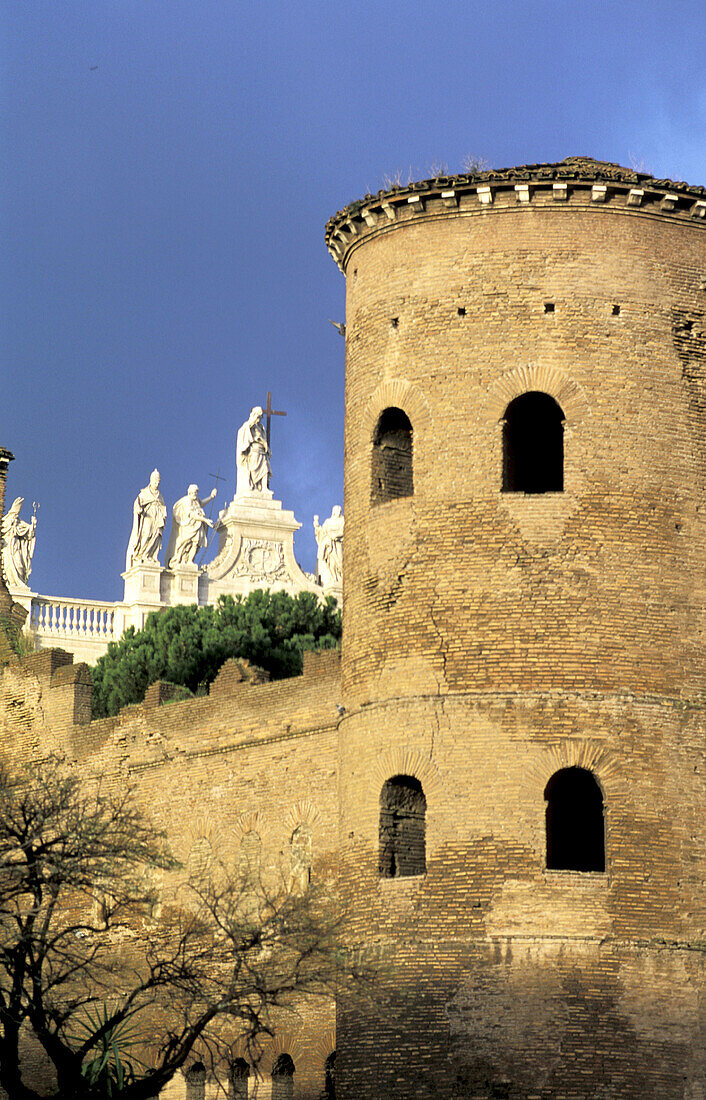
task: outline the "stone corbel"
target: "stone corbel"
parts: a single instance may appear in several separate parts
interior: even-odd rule
[[[591,196],[591,202],[605,202],[607,197],[607,185],[594,184],[592,187]]]
[[[627,205],[640,207],[644,197],[644,189],[633,188],[628,192],[627,199]]]
[[[661,203],[661,210],[664,212],[671,212],[676,208],[679,200],[679,196],[671,193],[663,196]]]
[[[407,203],[410,209],[414,213],[423,213],[425,208],[424,200],[422,196],[418,194],[413,194],[407,198]]]
[[[564,201],[568,199],[568,185],[563,182],[556,183],[555,181],[552,188],[553,198],[556,201]]]
[[[493,194],[490,186],[484,185],[486,186],[478,186],[476,189],[479,201],[483,205],[490,205],[493,201]]]
[[[691,208],[691,216],[702,218],[706,217],[706,200],[697,200]]]
[[[444,206],[450,209],[456,208],[458,204],[458,198],[454,189],[441,192],[441,200]]]
[[[516,199],[518,203],[526,204],[530,202],[530,189],[529,184],[525,183],[513,185],[516,195]]]

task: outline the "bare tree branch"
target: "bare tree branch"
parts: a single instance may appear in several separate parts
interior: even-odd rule
[[[50,1095],[65,1100],[151,1100],[197,1050],[200,1058],[227,1060],[235,1042],[256,1062],[281,1013],[297,1011],[304,998],[332,999],[338,981],[353,974],[338,946],[344,917],[321,892],[296,889],[285,875],[264,877],[257,866],[239,869],[216,863],[207,879],[182,885],[164,900],[159,921],[152,918],[155,871],[164,871],[177,880],[179,868],[162,835],[143,817],[130,792],[99,781],[89,786],[58,759],[51,758],[14,775],[0,765],[0,1084],[15,1100],[42,1100]],[[53,1066],[55,1080],[39,1093],[22,1079],[21,1045],[31,1034]],[[147,1037],[157,1034],[161,1040],[150,1047]]]

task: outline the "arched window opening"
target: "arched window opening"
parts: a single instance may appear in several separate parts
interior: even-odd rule
[[[300,824],[293,832],[290,842],[290,858],[291,862],[290,879],[293,888],[300,891],[306,890],[311,880],[312,848],[312,836],[310,827],[306,824]]]
[[[406,414],[399,408],[391,407],[384,410],[379,418],[373,441],[371,503],[376,504],[413,495],[413,446],[412,425]]]
[[[245,834],[242,838],[240,848],[238,866],[240,878],[247,884],[254,885],[258,883],[260,878],[261,854],[261,839],[258,833],[252,831]]]
[[[186,1100],[205,1100],[206,1076],[205,1065],[201,1062],[196,1062],[189,1067],[185,1074],[186,1082]]]
[[[289,1054],[284,1053],[279,1055],[274,1064],[272,1071],[272,1100],[292,1100],[293,1094],[293,1076],[295,1072],[295,1064]]]
[[[419,780],[409,775],[398,775],[384,782],[380,798],[379,848],[379,872],[381,877],[390,878],[420,875],[426,872],[425,847],[425,824],[426,800]]]
[[[230,1067],[230,1081],[231,1085],[230,1094],[232,1100],[247,1100],[248,1096],[248,1081],[250,1073],[250,1068],[248,1062],[241,1057],[237,1057],[232,1063]]]
[[[207,879],[211,870],[213,859],[212,845],[206,836],[200,836],[194,841],[189,854],[187,865],[189,879],[196,883],[203,882]]]
[[[563,411],[556,401],[546,393],[531,391],[516,397],[506,408],[503,430],[503,491],[534,494],[563,491],[564,485]]]
[[[605,872],[604,808],[602,792],[593,774],[584,768],[570,767],[556,772],[547,783],[544,794],[546,802],[546,819],[547,869],[566,870],[585,872]]]
[[[335,1071],[336,1053],[334,1049],[327,1057],[325,1063],[325,1085],[324,1094],[325,1100],[335,1100]]]

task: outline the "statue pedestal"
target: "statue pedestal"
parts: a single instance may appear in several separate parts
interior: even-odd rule
[[[290,510],[283,510],[281,501],[272,499],[272,491],[236,495],[228,507],[220,512],[215,528],[219,538],[218,556],[207,566],[201,580],[202,602],[214,603],[220,594],[246,594],[258,588],[283,590],[294,596],[301,591],[308,591],[320,596],[322,591],[315,581],[302,571],[294,557],[293,539],[295,531],[301,527]]]
[[[123,603],[124,627],[133,626],[137,629],[141,629],[149,613],[164,606],[163,585],[164,568],[157,562],[142,562],[134,565],[122,575],[125,582]]]
[[[182,604],[182,605],[199,604],[199,580],[200,568],[194,563],[184,563],[173,566],[165,571],[162,580],[162,588],[167,590],[164,594],[167,602],[171,605]]]

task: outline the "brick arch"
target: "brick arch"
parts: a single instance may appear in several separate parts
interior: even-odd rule
[[[326,1060],[331,1053],[336,1049],[336,1031],[334,1026],[319,1034],[312,1044],[310,1049],[312,1057],[312,1062],[323,1070]]]
[[[263,1066],[267,1067],[266,1072],[270,1073],[280,1054],[288,1054],[292,1059],[295,1066],[303,1064],[305,1051],[298,1032],[283,1026],[282,1030],[278,1029],[271,1042],[265,1050],[263,1058]]]
[[[212,817],[202,814],[191,820],[185,834],[186,846],[188,851],[192,850],[194,843],[203,838],[209,841],[214,851],[222,850],[225,843],[225,834],[221,825],[215,824]]]
[[[312,829],[321,821],[321,816],[317,807],[308,799],[304,799],[297,802],[290,810],[286,816],[285,821],[285,827],[288,833],[292,833],[295,829],[301,825],[307,825]]]
[[[373,775],[377,781],[378,794],[386,781],[396,775],[407,775],[415,777],[421,784],[427,801],[430,794],[438,792],[441,788],[441,779],[435,766],[429,759],[420,752],[402,747],[396,747],[385,753],[377,759],[373,769]]]
[[[548,782],[555,773],[563,769],[575,767],[585,769],[591,772],[598,783],[605,799],[609,788],[612,798],[622,798],[624,793],[620,764],[612,753],[606,749],[603,743],[584,739],[572,739],[550,747],[543,753],[541,758],[528,768],[528,776],[534,780],[539,788],[541,798]]]
[[[413,384],[404,379],[391,379],[380,384],[374,391],[365,408],[362,421],[363,431],[372,445],[374,433],[381,413],[387,408],[394,407],[400,408],[408,416],[414,432],[429,428],[432,423],[431,413],[425,398]]]
[[[526,392],[537,391],[549,394],[560,406],[568,422],[573,425],[583,420],[591,412],[584,390],[575,380],[559,368],[543,364],[528,364],[516,368],[504,374],[490,386],[491,412],[492,418],[501,421],[510,402]]]
[[[250,833],[259,833],[261,824],[260,816],[260,811],[249,811],[241,814],[234,824],[234,830],[237,837],[242,838]]]

